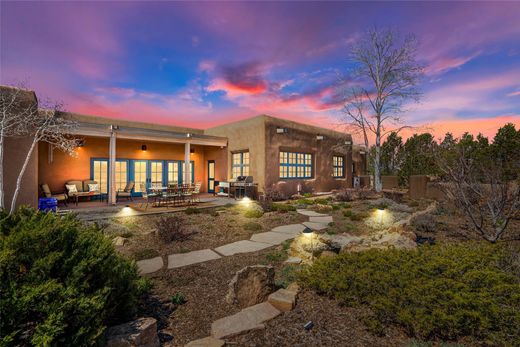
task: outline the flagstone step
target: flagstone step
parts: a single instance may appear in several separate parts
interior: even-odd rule
[[[205,338],[204,338],[192,341],[185,345],[184,347],[221,347],[225,345],[225,341],[211,337],[207,337]]]
[[[137,261],[136,263],[140,274],[147,274],[155,272],[161,269],[164,265],[162,257],[156,257],[154,258]]]
[[[318,231],[326,229],[328,227],[328,223],[307,222],[306,222],[302,223],[307,227],[311,228],[310,229]]]
[[[243,240],[221,246],[214,249],[217,252],[225,256],[230,256],[236,254],[242,253],[246,253],[258,251],[267,248],[274,246],[268,243],[256,242],[248,240]]]
[[[319,217],[328,216],[325,214],[319,213],[311,210],[301,209],[297,209],[297,213],[307,216],[312,217]]]
[[[261,329],[265,327],[262,323],[274,318],[280,314],[280,311],[267,302],[265,302],[246,308],[234,315],[222,318],[213,322],[211,326],[211,334],[213,337],[218,339],[227,338],[238,335],[245,332],[257,329]]]
[[[309,218],[309,222],[324,223],[329,223],[333,222],[333,220],[332,216],[322,216],[320,217],[311,217]]]
[[[291,291],[286,289],[280,289],[273,293],[268,296],[268,302],[272,305],[277,309],[283,312],[291,311],[294,307],[296,301],[296,297],[297,293],[295,291]]]
[[[293,224],[280,226],[276,227],[271,230],[273,232],[288,234],[293,236],[294,237],[301,233],[305,228],[304,224],[299,223],[297,224]]]
[[[255,234],[251,237],[251,241],[267,243],[273,245],[278,245],[287,240],[294,238],[294,236],[290,234],[284,233],[280,233],[269,231],[271,232],[266,232]]]
[[[168,269],[181,267],[207,261],[222,258],[217,253],[210,249],[201,250],[184,253],[178,254],[173,254],[168,256]]]

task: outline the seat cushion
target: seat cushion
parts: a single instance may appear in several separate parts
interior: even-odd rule
[[[52,195],[52,198],[56,198],[58,201],[62,201],[67,200],[67,195],[65,194],[55,194],[57,195]]]
[[[117,192],[117,195],[123,197],[129,197],[131,196],[131,192],[127,192],[121,191],[122,192]]]
[[[77,186],[74,184],[66,184],[65,186],[69,195],[76,194],[77,194],[80,192],[77,190]]]

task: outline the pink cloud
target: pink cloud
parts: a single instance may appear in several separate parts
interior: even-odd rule
[[[510,97],[513,96],[520,96],[520,90],[512,92],[508,94],[506,95]]]

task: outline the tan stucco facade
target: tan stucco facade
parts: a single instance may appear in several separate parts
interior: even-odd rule
[[[231,154],[239,152],[249,152],[249,173],[258,185],[260,191],[275,185],[291,194],[296,193],[296,187],[300,184],[304,191],[320,192],[352,186],[353,164],[352,139],[350,135],[332,130],[263,115],[204,130],[200,129],[167,126],[61,112],[58,116],[75,120],[79,125],[76,136],[84,140],[83,146],[76,148],[76,156],[72,157],[54,149],[51,155],[48,143],[40,143],[37,147],[28,167],[23,183],[23,188],[19,198],[19,204],[29,204],[36,207],[40,184],[47,183],[52,191],[63,192],[65,182],[72,180],[86,180],[92,178],[91,169],[92,159],[109,159],[111,133],[115,139],[115,158],[121,160],[141,160],[184,161],[189,152],[187,142],[192,150],[188,157],[194,162],[194,180],[202,182],[202,191],[207,191],[208,173],[208,161],[215,161],[215,181],[229,180],[232,176]],[[312,177],[302,179],[290,178],[280,179],[280,151],[312,154],[313,168]],[[29,139],[9,139],[6,144],[4,172],[6,181],[6,201],[10,200],[18,168],[22,163]],[[340,156],[344,158],[344,177],[337,178],[333,177],[333,156]],[[37,106],[36,94],[28,91],[28,99]],[[356,171],[362,171],[361,165],[356,165]],[[363,158],[357,155],[357,162],[363,161]],[[142,150],[142,145],[146,145],[146,151]]]
[[[262,115],[253,118],[205,130],[205,134],[226,137],[228,141],[228,156],[238,151],[250,151],[250,174],[258,184],[260,192],[275,185],[290,194],[296,193],[298,184],[302,185],[303,191],[326,191],[352,186],[352,139],[350,135],[323,128],[268,116]],[[307,153],[313,154],[313,177],[308,179],[281,179],[279,172],[280,167],[279,156],[280,151]],[[344,178],[336,178],[332,177],[333,168],[332,159],[334,155],[344,157]],[[228,176],[231,177],[231,165],[228,161]],[[317,139],[318,135],[322,135],[324,139]],[[277,129],[286,129],[279,133]]]

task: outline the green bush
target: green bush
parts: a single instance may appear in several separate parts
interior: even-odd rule
[[[404,327],[410,336],[425,340],[443,339],[453,341],[463,337],[495,346],[512,345],[520,341],[520,280],[506,264],[511,257],[511,249],[501,245],[466,242],[457,244],[426,246],[420,247],[416,250],[374,250],[352,253],[343,253],[335,257],[321,258],[299,276],[302,284],[324,294],[334,297],[351,306],[365,305],[369,307],[373,314],[371,326],[395,324]]]
[[[189,215],[193,214],[197,214],[201,213],[201,210],[197,208],[193,207],[188,207],[185,211],[184,210],[185,214]]]
[[[254,209],[248,209],[244,214],[245,217],[248,218],[258,218],[262,217],[264,213],[262,210]]]
[[[170,300],[173,304],[178,305],[183,305],[185,302],[186,304],[186,300],[185,295],[179,292],[170,297]]]
[[[136,266],[116,253],[110,240],[95,226],[86,227],[73,216],[58,216],[54,214],[39,213],[31,209],[23,208],[9,217],[5,212],[0,212],[0,326],[0,345],[76,346],[95,345],[100,343],[107,325],[120,322],[131,317],[138,297],[144,287],[149,287],[145,281],[139,279]]]
[[[272,210],[275,211],[282,213],[286,213],[292,211],[296,211],[296,207],[290,204],[282,204],[278,203],[277,205],[276,203],[272,205]]]

